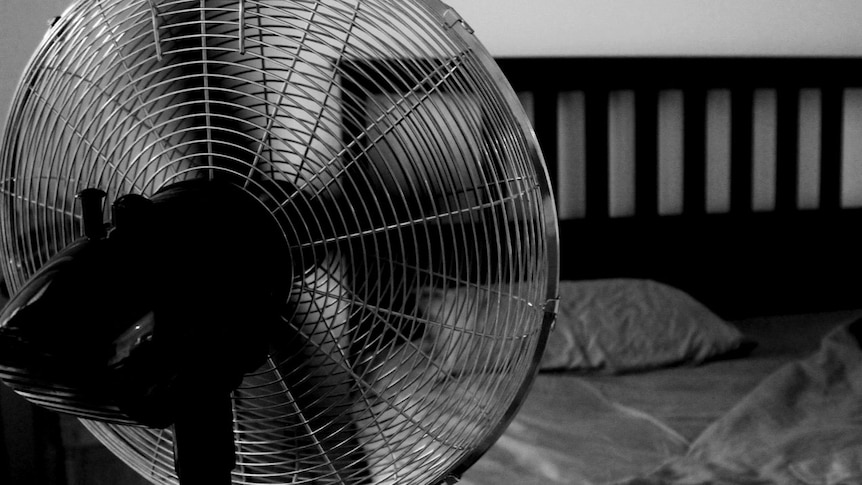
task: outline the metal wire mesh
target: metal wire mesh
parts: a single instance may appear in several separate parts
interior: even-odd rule
[[[106,190],[109,202],[126,193],[149,195],[179,180],[223,179],[242,187],[268,208],[291,249],[292,290],[266,364],[246,378],[233,395],[237,463],[233,483],[436,483],[472,463],[502,430],[525,392],[548,329],[546,304],[556,291],[556,223],[541,157],[515,97],[483,49],[446,6],[436,1],[372,0],[92,0],[75,3],[52,28],[24,74],[11,112],[0,161],[3,271],[15,291],[55,253],[79,237],[81,214],[73,196],[88,186]],[[86,420],[88,428],[127,463],[155,483],[174,483],[171,432]]]

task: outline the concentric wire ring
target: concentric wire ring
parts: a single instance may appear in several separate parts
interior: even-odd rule
[[[550,325],[547,303],[557,292],[556,220],[541,155],[522,109],[489,56],[446,6],[435,0],[81,0],[54,25],[24,74],[11,113],[0,158],[3,270],[14,292],[58,251],[80,236],[80,212],[73,195],[87,187],[106,190],[109,202],[129,192],[148,196],[174,183],[192,179],[229,181],[256,197],[282,229],[294,270],[285,276],[292,289],[266,364],[247,376],[233,396],[237,461],[233,483],[435,483],[471,464],[502,431],[527,389]],[[175,483],[170,430],[151,430],[111,421],[85,421],[88,428],[123,460],[155,483]]]

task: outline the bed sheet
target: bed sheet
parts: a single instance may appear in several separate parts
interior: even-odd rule
[[[818,314],[760,318],[736,322],[737,326],[755,346],[748,356],[709,362],[699,366],[684,366],[619,376],[605,376],[569,373],[543,373],[539,375],[521,410],[498,442],[464,476],[462,482],[467,485],[487,485],[504,483],[533,484],[606,484],[630,480],[634,483],[682,483],[655,474],[689,454],[701,436],[727,415],[787,366],[817,352],[823,338],[862,316],[862,310]],[[721,483],[713,477],[684,483]]]

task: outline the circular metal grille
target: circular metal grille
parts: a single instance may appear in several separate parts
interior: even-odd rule
[[[283,276],[293,288],[282,315],[283,338],[273,343],[265,365],[247,376],[233,395],[236,460],[233,483],[436,483],[471,464],[502,431],[526,391],[549,328],[547,303],[556,293],[556,220],[541,155],[517,99],[487,54],[452,10],[436,0],[82,0],[71,7],[52,28],[25,71],[10,116],[0,161],[3,271],[14,292],[57,252],[80,236],[81,212],[73,196],[84,188],[96,187],[108,192],[108,203],[129,192],[148,196],[173,183],[193,179],[229,181],[256,197],[282,229],[294,271]],[[155,483],[174,483],[171,432],[109,422],[84,421],[92,432],[127,463]]]

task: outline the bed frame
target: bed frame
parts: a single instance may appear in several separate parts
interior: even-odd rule
[[[854,233],[862,213],[862,163],[862,59],[752,58],[540,58],[499,60],[531,116],[549,167],[560,216],[563,279],[630,277],[658,279],[684,289],[726,318],[862,307],[856,276],[861,265]],[[45,480],[64,473],[57,418],[31,407],[5,390],[0,393],[1,427],[8,443],[16,443],[16,461],[11,466],[0,455],[0,479],[37,474]],[[83,473],[92,451],[82,448],[68,451]],[[113,462],[106,474],[126,473],[127,467]]]
[[[862,58],[512,58],[499,61],[532,120],[548,165],[560,215],[562,279],[622,277],[652,278],[682,288],[726,318],[862,307],[862,294],[855,277],[861,264],[854,236],[862,211]]]

